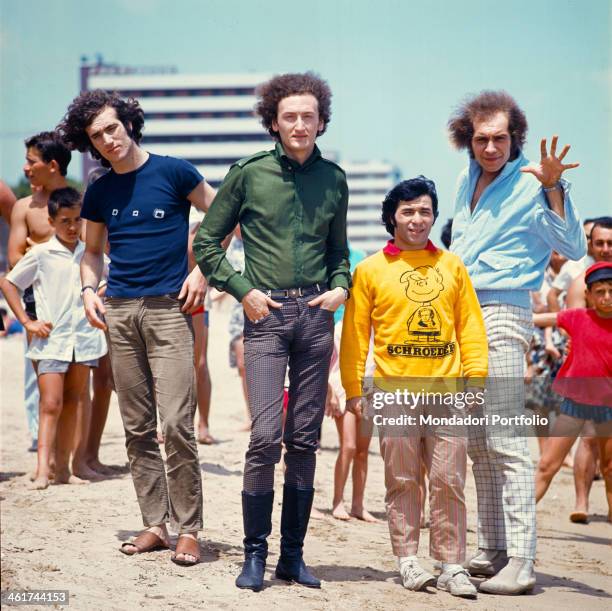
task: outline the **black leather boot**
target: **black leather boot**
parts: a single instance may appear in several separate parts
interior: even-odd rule
[[[314,494],[314,489],[300,489],[292,486],[284,485],[281,521],[281,551],[275,573],[277,578],[287,581],[295,582],[302,585],[313,588],[321,588],[321,582],[311,574],[302,559],[303,543],[307,530]]]
[[[245,537],[243,541],[245,554],[245,559],[241,573],[235,582],[237,587],[252,590],[256,592],[262,589],[268,548],[267,539],[271,532],[271,517],[273,505],[274,491],[261,494],[250,493],[242,491],[243,522]]]

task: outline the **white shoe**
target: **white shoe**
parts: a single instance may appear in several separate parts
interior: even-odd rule
[[[508,557],[505,550],[487,550],[479,549],[477,553],[464,563],[464,568],[466,568],[472,576],[492,576],[499,572],[508,562]]]
[[[477,598],[477,592],[476,587],[471,583],[467,570],[463,569],[464,570],[452,572],[450,571],[444,572],[438,577],[437,584],[437,588],[449,592],[451,595],[466,598]]]
[[[511,557],[507,565],[496,575],[490,579],[481,583],[478,589],[482,592],[493,594],[508,595],[516,595],[530,592],[534,587],[536,583],[536,578],[533,566],[533,560]]]
[[[429,586],[434,586],[436,581],[435,577],[426,571],[416,562],[410,562],[402,564],[400,571],[403,586],[410,590],[419,591]]]

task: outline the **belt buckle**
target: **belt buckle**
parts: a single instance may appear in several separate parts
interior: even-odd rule
[[[301,296],[301,289],[299,288],[292,288],[287,290],[288,297],[292,298],[296,298],[300,296]]]

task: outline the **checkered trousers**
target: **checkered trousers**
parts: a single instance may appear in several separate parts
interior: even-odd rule
[[[536,527],[534,470],[526,437],[498,434],[494,436],[483,427],[470,427],[468,453],[473,462],[473,470],[477,491],[479,548],[506,550],[509,556],[531,559],[535,559],[536,543]],[[490,413],[503,414],[524,405],[524,387],[522,383],[525,367],[525,356],[533,331],[532,314],[527,308],[501,304],[483,306],[482,310],[488,338],[489,361],[486,410]],[[475,409],[475,415],[480,415]]]
[[[285,443],[285,483],[295,487],[309,489],[313,487],[319,429],[323,420],[330,360],[333,348],[333,312],[306,305],[315,295],[293,299],[276,299],[284,305],[279,309],[271,309],[270,314],[256,325],[245,317],[244,335],[245,363],[249,405],[252,419],[251,440],[245,456],[244,491],[260,493],[272,490],[274,483],[274,466],[281,458],[281,442]],[[284,432],[282,428],[283,389],[287,365],[289,369],[289,398]]]

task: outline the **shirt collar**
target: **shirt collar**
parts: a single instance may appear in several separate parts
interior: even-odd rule
[[[79,254],[84,248],[84,243],[79,239],[76,246],[75,250],[71,251],[59,241],[54,234],[48,241],[48,249],[68,253],[72,256]]]
[[[300,164],[296,161],[289,157],[285,152],[281,142],[277,142],[275,146],[275,152],[278,159],[285,161],[289,165],[295,169],[303,169],[311,165],[318,160],[321,156],[319,148],[315,145],[313,151],[309,157],[304,163],[305,164]]]
[[[383,250],[384,253],[391,256],[397,256],[403,252],[409,252],[407,251],[403,251],[395,245],[393,240],[389,240]],[[430,252],[435,253],[439,250],[430,239],[423,250],[429,251]]]

